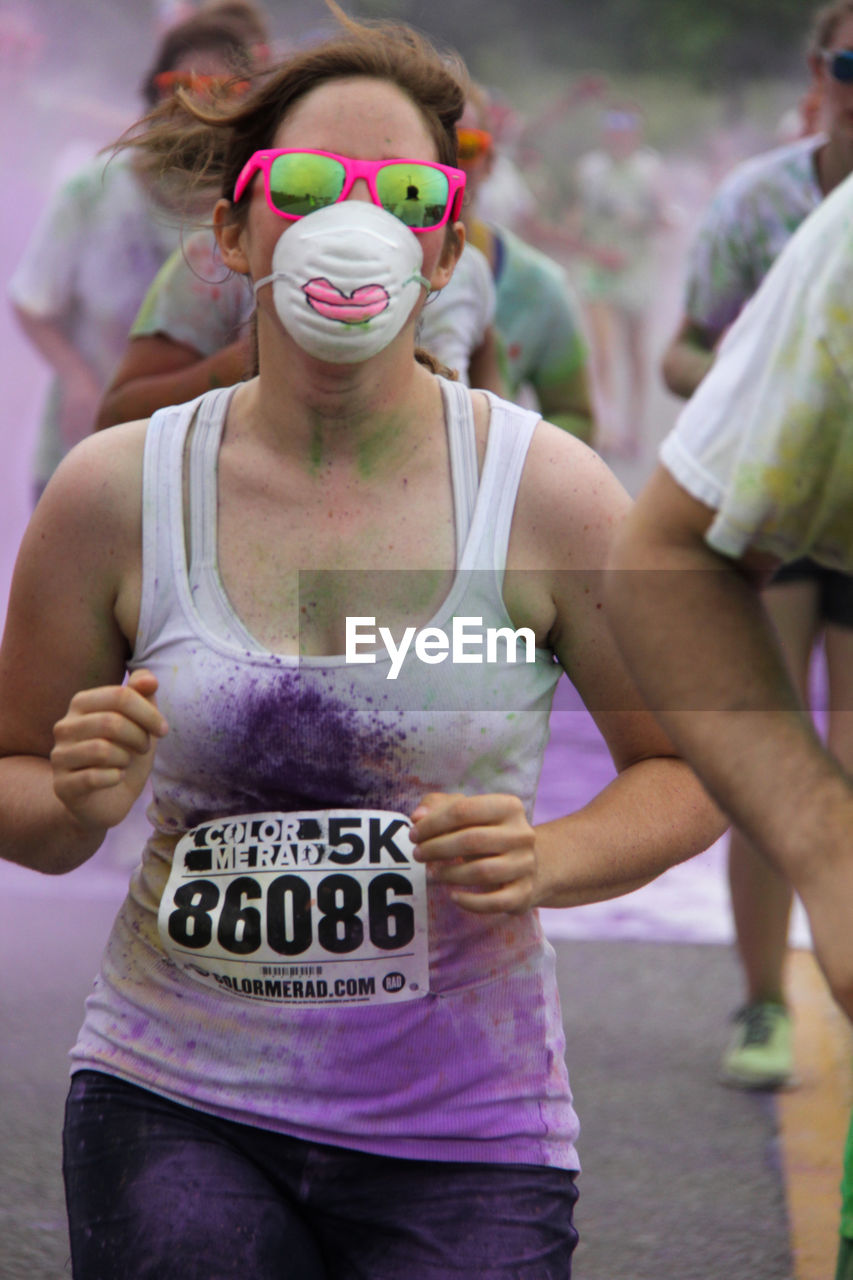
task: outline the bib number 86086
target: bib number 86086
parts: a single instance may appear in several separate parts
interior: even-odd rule
[[[311,886],[298,874],[282,874],[265,886],[249,875],[229,880],[224,897],[214,880],[197,879],[181,884],[174,892],[175,909],[168,916],[168,934],[179,946],[202,950],[212,942],[215,922],[217,943],[233,955],[249,955],[265,943],[276,953],[286,956],[302,955],[314,941],[314,916]],[[361,882],[353,876],[334,872],[316,883],[316,931],[318,944],[330,954],[347,954],[359,948],[364,940],[365,923],[361,915],[364,897]],[[396,871],[373,875],[367,886],[367,925],[369,941],[379,950],[392,951],[406,947],[414,938],[415,920],[413,906],[396,898],[413,895],[410,880]],[[217,922],[213,920],[222,899]]]

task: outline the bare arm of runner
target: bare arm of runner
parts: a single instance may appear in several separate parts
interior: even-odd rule
[[[95,426],[96,430],[149,416],[159,408],[188,401],[215,387],[232,385],[248,376],[251,348],[250,339],[241,337],[211,356],[205,358],[194,348],[161,333],[130,338],[123,358],[99,406]]]
[[[535,906],[573,906],[630,892],[676,863],[706,848],[724,829],[723,817],[640,698],[617,649],[603,608],[604,566],[615,528],[627,512],[628,497],[600,459],[576,440],[544,423],[533,438],[513,524],[505,598],[515,626],[530,625],[555,651],[601,730],[619,775],[587,805],[569,816],[531,828],[516,796],[426,796],[414,814],[413,837],[434,878],[450,886],[459,905],[476,912],[523,911]]]
[[[753,553],[740,563],[718,555],[703,540],[714,513],[691,497],[660,466],[616,539],[613,571],[608,577],[608,602],[618,639],[649,705],[654,707],[677,745],[694,764],[714,796],[742,830],[788,878],[800,894],[809,917],[818,957],[840,1004],[853,1017],[853,948],[849,926],[853,909],[853,789],[836,762],[825,751],[798,700],[758,592],[771,561]]]
[[[715,356],[715,348],[720,336],[685,316],[676,333],[666,348],[661,361],[661,371],[665,384],[672,393],[686,399],[692,395],[713,364]]]
[[[141,563],[141,462],[145,423],[137,423],[109,436],[89,437],[63,463],[46,490],[24,538],[16,565],[0,657],[0,847],[5,858],[50,874],[72,870],[97,850],[108,828],[125,816],[147,779],[155,740],[165,732],[165,722],[155,706],[155,677],[139,670],[124,687],[125,665],[138,616]]]

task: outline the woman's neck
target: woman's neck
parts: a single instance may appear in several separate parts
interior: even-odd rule
[[[365,363],[332,365],[309,358],[288,340],[283,350],[280,335],[265,343],[262,332],[259,336],[260,375],[248,390],[244,419],[247,432],[278,454],[286,454],[308,475],[318,475],[333,466],[353,469],[365,478],[391,472],[412,455],[426,435],[434,429],[436,414],[440,414],[440,391],[434,377],[415,362],[410,343],[395,341],[389,349]]]

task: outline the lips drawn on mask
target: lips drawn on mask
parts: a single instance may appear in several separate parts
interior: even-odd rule
[[[301,287],[310,306],[321,315],[344,324],[362,324],[384,311],[390,303],[390,296],[385,288],[377,284],[361,285],[348,295],[323,276],[311,280]]]

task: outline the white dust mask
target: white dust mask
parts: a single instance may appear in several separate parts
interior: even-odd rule
[[[275,307],[284,329],[308,354],[331,363],[353,363],[365,360],[383,350],[402,330],[420,296],[421,287],[429,291],[431,283],[422,275],[423,253],[417,237],[400,219],[371,203],[347,200],[322,208],[288,225],[278,240],[272,258],[272,273],[254,283],[254,292],[272,282]]]

